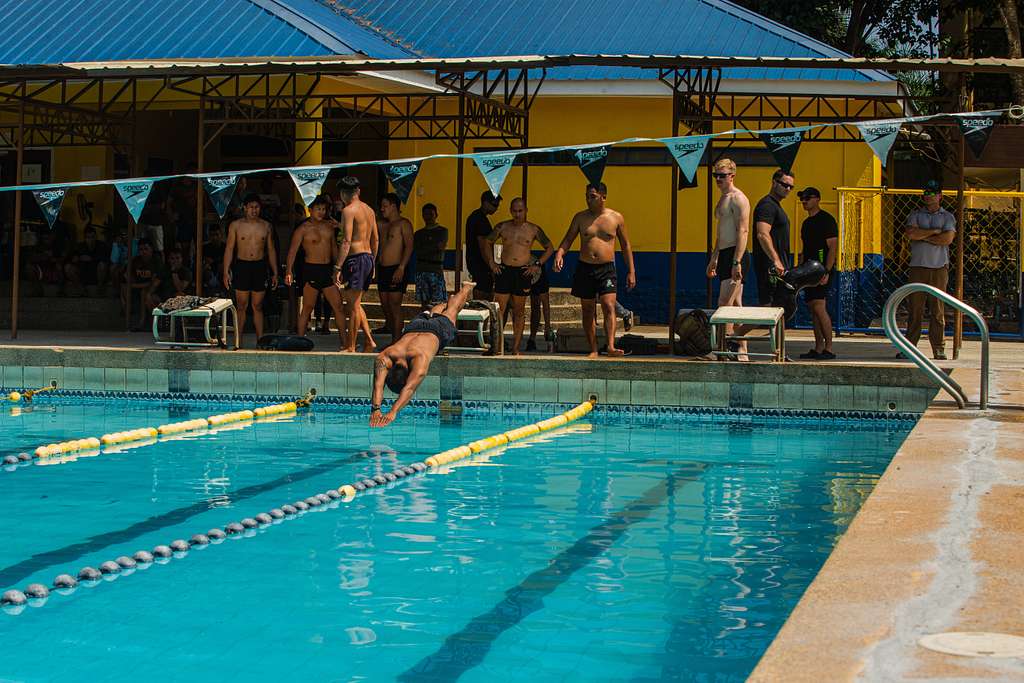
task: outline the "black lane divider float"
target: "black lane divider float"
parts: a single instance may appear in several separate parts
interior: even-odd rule
[[[35,448],[32,454],[25,452],[5,456],[2,460],[3,470],[12,471],[36,458],[45,464],[63,464],[84,457],[96,456],[103,452],[112,453],[157,443],[161,440],[184,434],[197,434],[209,429],[235,424],[254,424],[276,416],[294,413],[300,408],[309,408],[318,392],[312,387],[304,398],[280,404],[276,404],[189,420],[152,427],[146,427],[106,434],[100,437],[89,437],[42,445]]]
[[[0,569],[0,586],[16,584],[32,574],[48,567],[71,562],[83,556],[114,545],[127,542],[151,532],[181,523],[213,508],[214,499],[203,500],[153,516],[124,528],[106,532],[90,537],[84,541],[36,554],[17,563]],[[269,481],[245,487],[218,497],[217,502],[226,499],[231,503],[241,502],[289,484],[303,481],[370,457],[380,456],[382,451],[365,451],[325,462],[308,468],[288,473]]]
[[[29,585],[23,590],[11,589],[0,595],[0,604],[5,612],[16,614],[21,612],[26,605],[37,606],[44,604],[52,589],[62,594],[68,594],[76,589],[80,582],[89,588],[105,578],[115,578],[124,572],[132,572],[139,568],[148,568],[153,562],[166,563],[172,559],[185,557],[192,547],[202,548],[222,542],[226,538],[254,534],[256,529],[296,518],[303,513],[338,500],[349,502],[359,495],[412,476],[420,475],[429,470],[436,470],[458,460],[566,425],[587,414],[593,409],[593,402],[587,401],[570,410],[551,418],[472,442],[429,457],[422,461],[398,467],[393,471],[360,480],[263,512],[206,532],[193,534],[189,540],[177,539],[166,545],[158,545],[150,551],[140,550],[129,556],[125,555],[101,563],[98,568],[87,566],[81,569],[76,576],[61,574],[54,579],[51,588],[37,582]]]

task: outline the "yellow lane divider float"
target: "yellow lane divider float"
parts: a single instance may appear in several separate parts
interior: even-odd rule
[[[421,463],[415,463],[406,467],[415,471],[421,471],[429,468],[435,470],[448,464],[497,447],[566,425],[590,413],[594,407],[594,401],[587,401],[561,414],[541,421],[487,437],[438,453],[427,458]],[[385,475],[376,475],[385,481],[368,479],[340,486],[337,490],[348,501],[360,493],[375,486],[395,480]],[[397,477],[406,476],[411,473],[406,469],[400,476],[399,472],[404,468],[400,468],[393,473],[387,473]]]
[[[269,417],[296,412],[299,407],[309,407],[316,395],[316,390],[312,389],[303,399],[277,404],[210,416],[152,427],[147,427],[106,434],[98,438],[94,437],[72,440],[40,446],[35,449],[34,454],[36,458],[46,458],[89,451],[96,451],[102,447],[112,447],[150,440],[154,442],[160,436],[168,436],[191,432],[196,432],[233,423],[247,422],[259,418]]]
[[[3,398],[4,399],[16,403],[23,400],[26,402],[31,402],[34,395],[42,392],[54,390],[57,388],[57,383],[53,380],[50,385],[32,390],[26,390],[22,392],[12,391]]]
[[[403,478],[424,472],[493,448],[563,426],[588,414],[595,405],[589,401],[557,416],[469,443],[429,457],[424,461],[398,467],[392,472],[381,474],[288,504],[192,536],[187,540],[179,538],[166,545],[157,545],[150,551],[142,550],[101,563],[98,569],[89,565],[81,569],[76,576],[61,574],[54,579],[51,589],[66,594],[76,589],[80,582],[90,586],[96,585],[104,578],[113,580],[125,570],[186,557],[190,549],[219,543],[229,536],[254,535],[257,529],[293,519],[312,509],[328,509],[339,502],[352,500],[358,493],[389,484]],[[51,588],[35,582],[22,590],[7,590],[0,598],[0,608],[15,615],[24,609],[30,598],[45,599],[50,595]],[[254,416],[261,409],[265,416],[293,411],[298,407],[308,406],[311,396],[303,400],[250,411]],[[244,415],[249,410],[217,417],[237,421],[252,419]],[[192,424],[200,421],[188,421],[180,424]]]

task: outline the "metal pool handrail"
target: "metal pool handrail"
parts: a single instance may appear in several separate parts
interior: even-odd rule
[[[925,283],[910,283],[895,290],[886,302],[883,313],[883,329],[887,337],[903,354],[909,358],[926,374],[950,394],[961,409],[967,405],[967,397],[962,387],[912,344],[900,330],[896,320],[896,312],[899,305],[909,295],[918,292],[922,292],[930,294],[951,307],[959,310],[972,319],[980,330],[982,349],[981,360],[980,409],[986,409],[988,404],[989,358],[989,332],[987,324],[977,310],[944,291]]]

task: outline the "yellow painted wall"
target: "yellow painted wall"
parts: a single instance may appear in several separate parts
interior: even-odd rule
[[[629,137],[663,137],[671,135],[671,105],[668,98],[597,98],[539,97],[530,113],[530,147],[609,141]],[[637,166],[608,166],[603,177],[609,189],[608,205],[624,214],[635,251],[669,251],[671,172],[668,167]],[[813,184],[822,191],[823,207],[837,216],[837,194],[832,188],[845,185],[877,185],[881,180],[880,164],[865,143],[804,142],[794,165],[798,188]],[[529,216],[555,238],[562,237],[574,212],[586,208],[583,198],[586,180],[577,167],[536,166],[529,170]],[[428,201],[438,205],[442,223],[453,227],[455,212],[456,161],[432,160],[424,163],[406,214],[419,226],[419,208]],[[701,252],[707,249],[706,169],[698,169],[698,187],[679,191],[678,209],[679,251]],[[774,167],[739,168],[736,183],[754,203],[768,192]],[[394,142],[388,152],[393,157],[418,156],[455,151],[451,143]],[[475,208],[486,186],[471,160],[465,164],[463,217]],[[794,249],[799,247],[799,225],[804,216],[794,193],[782,204],[792,219]],[[513,168],[501,192],[508,201],[521,193],[521,170]],[[494,142],[470,141],[467,150],[496,147]],[[494,218],[507,218],[507,200]],[[760,142],[737,143],[760,148]]]
[[[77,181],[84,177],[109,178],[112,167],[112,152],[106,147],[66,147],[54,149],[52,182]],[[61,220],[75,227],[75,233],[80,239],[85,226],[85,221],[80,215],[78,209],[78,196],[83,196],[85,200],[92,203],[93,223],[101,225],[106,221],[112,212],[115,190],[112,186],[72,187],[65,197],[61,213]]]

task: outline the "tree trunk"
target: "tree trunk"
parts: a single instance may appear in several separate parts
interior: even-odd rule
[[[1011,59],[1021,59],[1024,55],[1022,44],[1020,21],[1016,0],[998,0],[998,11],[1006,35],[1008,46],[1008,52],[1007,57]],[[1024,103],[1024,75],[1017,73],[1010,75],[1014,99],[1014,103],[1019,104]]]

